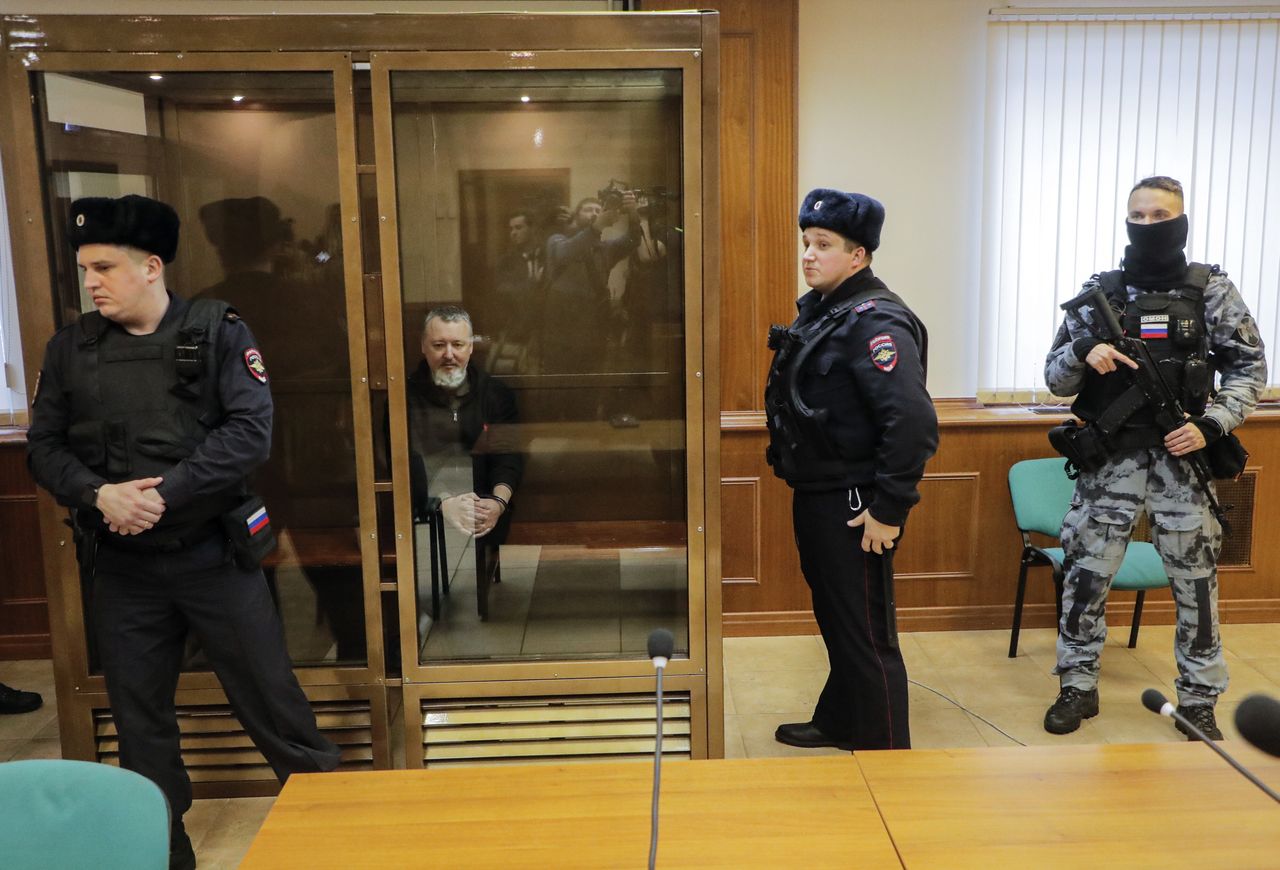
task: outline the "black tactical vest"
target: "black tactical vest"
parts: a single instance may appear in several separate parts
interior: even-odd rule
[[[1162,291],[1143,291],[1129,302],[1122,271],[1116,270],[1095,276],[1115,306],[1124,306],[1120,320],[1126,335],[1144,340],[1165,381],[1189,414],[1203,414],[1212,386],[1212,375],[1208,363],[1208,342],[1204,296],[1209,278],[1219,270],[1215,267],[1191,262],[1181,286]],[[1086,372],[1084,385],[1072,406],[1072,412],[1085,421],[1100,423],[1109,435],[1123,430],[1150,430],[1151,446],[1161,443],[1163,435],[1155,429],[1151,413],[1137,392],[1130,378],[1098,374],[1090,367]]]
[[[775,353],[765,386],[765,410],[770,443],[766,450],[766,460],[776,475],[794,486],[821,481],[853,481],[866,462],[842,456],[828,435],[827,410],[810,408],[800,395],[800,384],[808,359],[836,329],[857,319],[856,307],[870,300],[889,300],[902,307],[911,316],[922,363],[927,368],[927,334],[923,325],[900,298],[877,279],[871,286],[838,304],[814,320],[799,326],[771,327],[768,345]]]
[[[217,395],[217,362],[214,349],[218,328],[230,306],[214,300],[194,300],[181,319],[174,318],[147,336],[134,336],[114,326],[98,312],[85,313],[79,320],[76,347],[68,378],[71,423],[68,430],[68,446],[85,465],[112,483],[163,475],[178,462],[190,456],[220,422],[223,414]],[[184,529],[217,516],[238,502],[243,485],[228,494],[195,500],[181,509],[166,510],[155,530]]]

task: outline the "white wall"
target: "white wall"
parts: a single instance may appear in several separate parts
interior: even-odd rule
[[[930,390],[935,397],[973,396],[976,388],[977,364],[973,349],[976,324],[982,190],[986,33],[987,0],[800,0],[798,189],[801,195],[817,186],[869,193],[886,204],[886,222],[872,268],[920,314],[930,332]]]
[[[981,242],[988,12],[1001,6],[992,0],[800,0],[798,189],[801,196],[813,187],[832,187],[872,194],[886,205],[886,223],[873,269],[911,304],[930,329],[930,390],[935,397],[974,396],[977,386],[977,324]],[[1232,0],[1163,0],[1157,4],[1109,0],[1020,0],[1013,7],[1121,7],[1234,6]],[[1275,8],[1280,2],[1260,2],[1252,6]]]

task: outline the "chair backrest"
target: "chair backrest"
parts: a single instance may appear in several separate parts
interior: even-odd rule
[[[98,870],[168,868],[169,851],[169,812],[165,796],[154,783],[137,773],[102,764],[67,760],[25,760],[0,763],[0,862],[6,870],[27,870],[31,868],[94,868]]]
[[[1019,529],[1024,532],[1036,532],[1055,537],[1059,536],[1065,515],[1069,508],[1075,485],[1066,475],[1064,458],[1057,457],[1019,461],[1009,469],[1009,485],[1016,521]]]

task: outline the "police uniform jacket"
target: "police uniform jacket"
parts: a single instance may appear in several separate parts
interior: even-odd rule
[[[924,362],[917,340],[917,321],[906,306],[881,298],[860,303],[811,355],[800,378],[800,397],[816,412],[826,411],[826,434],[849,469],[847,476],[820,481],[791,484],[803,490],[841,489],[850,486],[870,486],[873,492],[868,508],[877,521],[890,525],[902,525],[911,507],[919,501],[918,485],[928,459],[936,452],[938,441],[937,415],[926,387]],[[831,308],[859,294],[869,295],[882,285],[867,267],[849,278],[825,297],[814,289],[797,300],[799,314],[793,328],[815,321]]]
[[[210,338],[207,352],[212,354],[208,387],[216,397],[217,419],[201,419],[204,436],[189,443],[162,443],[140,423],[147,415],[143,411],[123,423],[132,453],[146,457],[149,473],[114,473],[107,470],[108,459],[94,460],[83,445],[73,448],[72,434],[92,422],[84,409],[99,402],[109,416],[123,392],[136,382],[133,366],[162,366],[166,373],[173,368],[172,346],[157,345],[154,336],[134,336],[115,323],[101,317],[100,347],[112,349],[99,354],[86,340],[79,321],[63,328],[49,341],[33,401],[32,423],[28,432],[28,464],[38,483],[53,494],[60,504],[86,512],[102,535],[117,538],[107,530],[101,514],[90,509],[98,486],[158,475],[164,480],[156,489],[167,507],[156,527],[128,537],[128,544],[145,547],[149,541],[169,541],[198,527],[212,528],[217,515],[229,507],[228,500],[243,494],[245,478],[269,457],[273,408],[267,374],[250,328],[229,310]],[[155,335],[173,331],[183,320],[190,303],[170,293],[168,308]],[[97,396],[76,396],[77,366],[98,365]],[[173,398],[162,389],[153,395],[127,397],[132,407],[151,406],[158,413],[172,406]],[[199,415],[202,408],[194,406],[189,413]]]

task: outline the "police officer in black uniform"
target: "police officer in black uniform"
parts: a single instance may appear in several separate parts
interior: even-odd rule
[[[249,555],[234,550],[235,527],[222,521],[250,500],[245,478],[269,456],[273,406],[264,362],[249,328],[224,302],[187,302],[166,290],[165,269],[177,250],[179,220],[171,206],[142,196],[80,199],[72,204],[69,236],[95,309],[51,338],[34,395],[27,461],[38,483],[74,512],[83,581],[92,584],[92,617],[112,713],[119,735],[121,765],[157,782],[172,810],[171,867],[195,867],[195,856],[181,820],[191,803],[191,784],[182,761],[174,699],[188,630],[194,631],[240,721],[282,782],[292,772],[332,770],[339,762],[339,750],[319,732],[313,712],[292,671],[280,622],[262,573]],[[240,519],[255,534],[269,525],[269,517],[258,515]]]
[[[910,747],[906,670],[897,642],[892,557],[909,509],[919,500],[917,485],[938,442],[937,419],[925,382],[927,332],[915,314],[871,272],[870,263],[881,236],[885,208],[871,196],[817,188],[806,196],[799,213],[804,249],[802,263],[809,292],[798,300],[799,316],[789,328],[773,327],[769,342],[775,354],[764,394],[770,439],[767,457],[776,474],[793,487],[793,521],[802,570],[812,594],[815,616],[828,652],[831,671],[809,722],[779,725],[774,738],[789,746],[852,749],[902,749]]]

